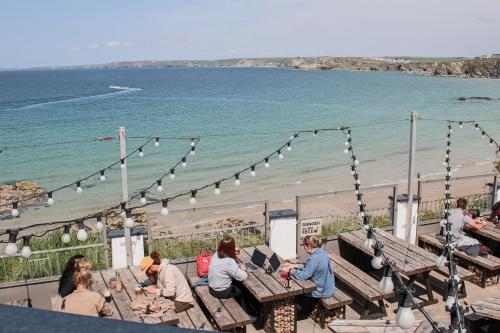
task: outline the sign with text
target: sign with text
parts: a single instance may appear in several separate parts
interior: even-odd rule
[[[310,218],[312,219],[307,219],[301,220],[300,228],[301,232],[301,237],[304,237],[308,235],[314,236],[319,235],[321,235],[321,219],[319,218]]]

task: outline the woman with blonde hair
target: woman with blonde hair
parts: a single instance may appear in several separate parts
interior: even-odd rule
[[[75,267],[73,275],[73,282],[76,289],[70,294],[64,298],[62,308],[63,312],[96,317],[100,315],[105,316],[111,316],[113,312],[108,303],[106,303],[102,295],[89,289],[92,283],[92,274],[90,261],[86,258],[82,258],[75,261]]]

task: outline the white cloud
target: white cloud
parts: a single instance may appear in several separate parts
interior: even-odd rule
[[[90,44],[88,47],[91,49],[95,49],[100,48],[100,44],[98,43],[93,43],[95,44]]]
[[[71,48],[71,50],[76,52],[82,49],[81,48],[80,46],[75,46]]]
[[[129,47],[134,46],[134,43],[128,41],[124,42],[113,40],[114,41],[109,41],[105,44],[110,48],[125,47]]]

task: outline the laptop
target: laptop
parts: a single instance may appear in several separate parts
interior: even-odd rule
[[[269,259],[270,266],[269,267],[272,272],[277,272],[279,271],[281,267],[281,263],[276,253],[273,253],[273,254]]]
[[[254,251],[250,262],[244,262],[245,265],[247,269],[247,272],[253,272],[262,268],[264,265],[266,257],[262,252],[257,249],[254,250]]]

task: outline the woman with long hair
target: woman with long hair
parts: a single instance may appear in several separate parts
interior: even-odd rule
[[[58,290],[58,294],[63,298],[72,293],[76,288],[73,282],[73,275],[75,271],[75,264],[77,260],[84,258],[84,256],[80,254],[76,254],[69,259],[60,278],[59,283]]]
[[[162,259],[160,254],[156,251],[152,251],[150,255],[143,258],[140,265],[141,269],[147,276],[150,281],[157,285],[151,285],[146,287],[146,291],[151,294],[155,294],[158,296],[162,296],[173,300],[175,305],[174,311],[177,313],[184,311],[190,308],[194,305],[194,299],[188,283],[184,276],[177,266],[170,263],[168,259]]]
[[[86,258],[76,259],[75,268],[73,275],[73,282],[76,288],[72,293],[65,297],[62,307],[63,312],[96,317],[100,315],[105,316],[110,316],[114,313],[108,303],[106,303],[102,295],[96,292],[89,290],[92,284],[92,267],[90,261]]]

